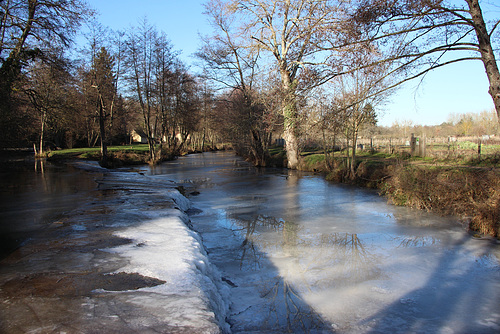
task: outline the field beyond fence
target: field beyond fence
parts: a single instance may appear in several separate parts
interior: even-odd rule
[[[500,137],[491,136],[445,137],[436,137],[414,136],[415,141],[412,146],[412,137],[404,138],[362,138],[358,139],[358,150],[374,150],[391,154],[402,154],[406,153],[412,156],[426,157],[438,159],[454,159],[452,158],[462,159],[467,157],[472,158],[478,158],[487,156],[500,154]]]

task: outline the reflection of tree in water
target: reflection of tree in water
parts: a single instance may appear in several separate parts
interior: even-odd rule
[[[247,215],[234,214],[231,217],[241,229],[244,240],[241,245],[241,253],[240,268],[245,269],[256,270],[262,267],[260,262],[270,258],[265,254],[281,254],[279,268],[281,276],[263,283],[261,298],[266,298],[266,306],[261,309],[265,312],[266,324],[269,328],[292,329],[301,328],[305,331],[315,328],[327,328],[321,318],[300,296],[303,292],[347,285],[379,277],[380,273],[376,257],[369,252],[363,241],[357,234],[345,233],[317,234],[305,232],[300,225],[290,221],[270,216],[259,215],[251,218]]]
[[[236,213],[227,214],[239,227],[239,231],[244,231],[244,239],[240,248],[241,253],[240,268],[247,264],[254,269],[260,268],[259,261],[263,256],[262,251],[267,253],[289,247],[287,245],[295,245],[299,242],[298,237],[298,233],[300,229],[299,225],[272,216],[258,215],[254,217],[250,217]],[[277,243],[273,238],[269,239],[264,237],[263,235],[270,232],[276,232],[281,233],[283,238],[282,243]]]
[[[242,229],[246,230],[245,237],[243,241],[241,247],[240,245],[241,250],[240,269],[242,269],[246,261],[252,269],[256,270],[256,269],[260,268],[260,261],[263,254],[257,250],[254,242],[255,234],[255,229],[257,225],[256,221],[248,221],[246,226]]]
[[[267,288],[262,297],[267,299],[269,303],[269,308],[261,311],[266,312],[263,329],[269,328],[274,330],[278,329],[289,332],[308,332],[315,329],[321,329],[325,330],[330,329],[329,325],[307,304],[288,281],[282,278],[278,278],[274,285]]]
[[[263,231],[278,231],[283,230],[284,225],[287,224],[283,220],[267,216],[260,215],[250,220],[248,219],[244,220],[240,217],[238,220],[242,226],[241,230],[245,231],[244,239],[241,246],[241,253],[240,268],[243,268],[246,263],[253,270],[260,268],[260,261],[263,256],[262,252],[257,249],[268,250],[266,243],[261,237]]]
[[[333,285],[348,284],[378,277],[380,273],[376,257],[366,249],[362,240],[357,234],[345,233],[317,234],[303,233],[300,225],[270,216],[260,215],[251,220],[238,219],[241,224],[245,224],[241,230],[245,230],[245,237],[241,247],[242,251],[240,265],[243,269],[244,264],[251,264],[254,269],[259,268],[259,261],[264,257],[263,253],[275,253],[279,250],[288,256],[291,260],[293,274],[301,283],[306,290]],[[263,237],[264,232],[279,232],[282,237],[280,243],[272,238]],[[408,244],[411,242],[423,244],[432,240],[416,239],[402,241]]]
[[[380,270],[376,266],[376,257],[369,253],[358,234],[344,233],[319,234],[303,233],[300,225],[292,222],[265,216],[259,216],[254,222],[281,233],[282,237],[280,246],[275,242],[268,242],[258,237],[258,248],[269,252],[273,248],[278,248],[293,259],[294,273],[303,283],[304,287],[310,290],[310,286],[313,281],[316,288],[318,284],[324,285],[341,284],[343,280],[347,283],[374,278],[380,274]],[[322,283],[318,279],[322,272],[325,276]]]
[[[321,318],[303,299],[285,277],[276,276],[274,279],[261,281],[261,298],[266,300],[265,305],[258,310],[263,313],[264,322],[260,330],[272,329],[286,332],[297,331],[307,332],[314,329],[329,330],[329,326]],[[244,239],[240,247],[241,251],[240,266],[241,270],[256,270],[261,269],[266,258],[266,253],[270,253],[270,248],[283,247],[287,244],[296,243],[299,226],[274,217],[259,215],[252,219],[243,220],[241,214],[237,220],[239,225],[244,233]],[[263,237],[264,232],[271,232],[282,233],[283,241],[281,245],[271,241]],[[236,215],[230,217],[235,219]]]
[[[314,249],[315,253],[310,255],[308,261],[304,261],[305,270],[309,273],[309,282],[313,284],[316,289],[321,287],[345,285],[376,278],[380,275],[380,270],[377,266],[377,259],[375,255],[370,254],[357,234],[343,233],[334,233],[330,234],[323,234],[312,238],[311,243],[315,245]]]
[[[291,222],[287,221],[289,222],[284,222],[282,230],[283,242],[283,247],[291,249],[295,248],[294,246],[298,245],[298,244],[304,242],[301,240],[299,240],[299,232],[301,229],[299,225],[295,223]]]
[[[398,248],[423,247],[437,244],[438,240],[435,238],[431,236],[412,236],[410,237],[398,237],[393,240],[400,242]]]

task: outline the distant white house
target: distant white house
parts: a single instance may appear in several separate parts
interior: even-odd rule
[[[147,136],[143,131],[139,130],[133,130],[131,134],[131,138],[133,143],[139,143],[144,144],[148,143]]]
[[[144,144],[148,143],[148,138],[145,132],[141,130],[133,130],[131,133],[131,139],[132,143],[140,143]],[[179,133],[177,133],[175,137],[178,141],[178,142],[182,143],[184,140],[183,136]],[[162,142],[167,142],[167,138],[163,135]],[[191,137],[189,134],[185,140],[185,141],[189,141]]]

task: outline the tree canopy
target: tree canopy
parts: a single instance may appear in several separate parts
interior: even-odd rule
[[[498,17],[485,18],[482,7],[495,8],[493,4],[486,1],[472,0],[449,1],[439,0],[361,0],[353,9],[350,15],[353,23],[356,27],[359,43],[364,43],[368,42],[376,44],[384,53],[382,61],[392,61],[394,65],[393,72],[403,71],[405,75],[397,84],[422,76],[434,69],[454,63],[464,61],[482,61],[490,86],[489,93],[493,100],[500,122],[500,75],[495,53],[499,48],[500,33],[498,28],[500,21]]]

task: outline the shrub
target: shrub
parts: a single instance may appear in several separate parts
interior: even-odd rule
[[[372,161],[368,160],[366,161],[362,161],[358,166],[356,170],[357,177],[361,184],[367,187],[372,188],[379,188],[381,183],[385,179],[388,177],[387,165],[383,162],[379,161]]]
[[[467,220],[471,229],[495,236],[499,236],[500,206],[500,172],[493,170],[474,168],[440,168],[409,166],[397,166],[391,170],[391,177],[383,187],[383,192],[394,204],[404,205],[441,213],[457,215]]]

